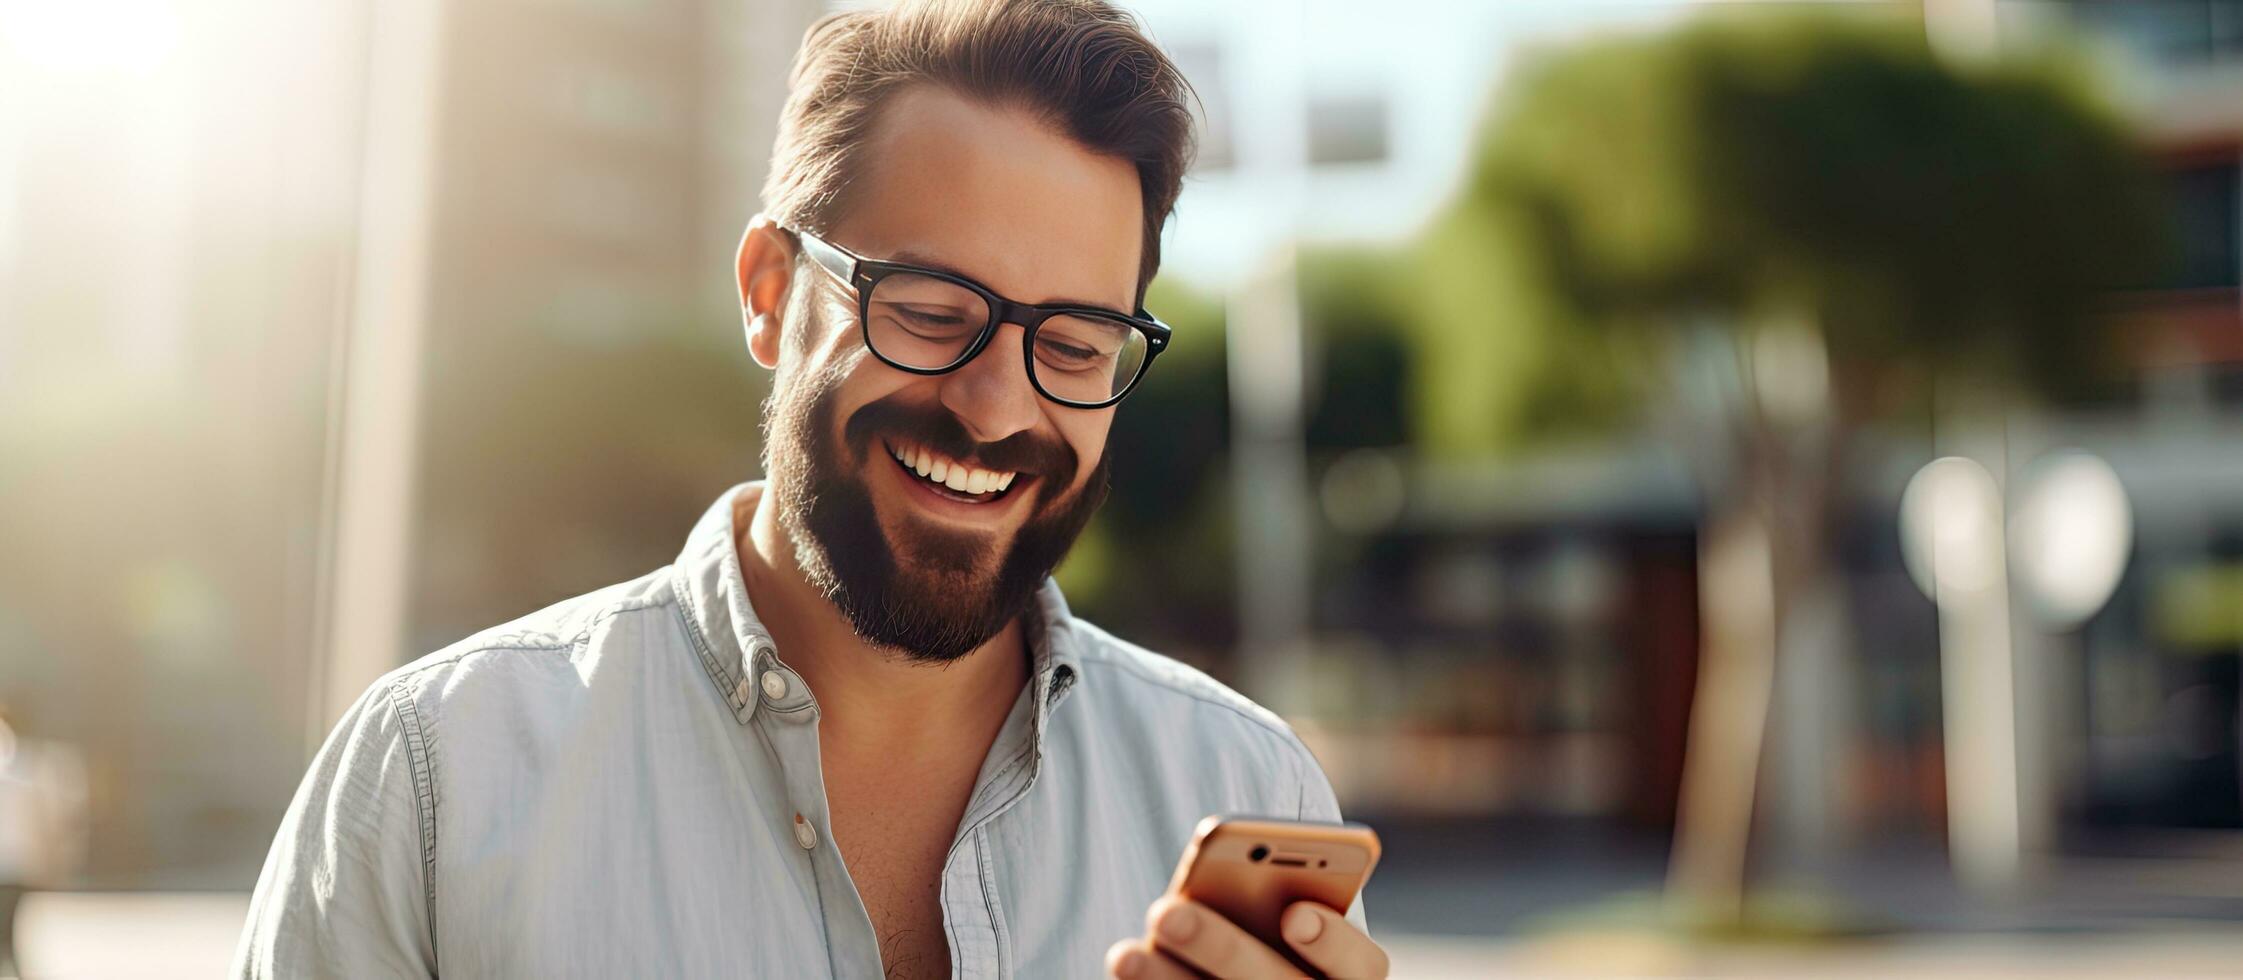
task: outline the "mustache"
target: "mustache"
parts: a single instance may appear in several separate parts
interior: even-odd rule
[[[871,440],[879,434],[897,437],[981,469],[1016,472],[1025,476],[1048,480],[1053,487],[1064,488],[1072,485],[1079,465],[1077,454],[1064,442],[1053,436],[1027,429],[992,443],[974,439],[953,413],[940,409],[923,409],[891,398],[867,404],[853,413],[843,428],[844,442],[860,458],[869,452]]]

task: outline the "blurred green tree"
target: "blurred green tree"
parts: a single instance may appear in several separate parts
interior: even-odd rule
[[[2092,96],[2092,79],[2058,56],[1959,63],[1936,57],[1917,21],[1828,15],[1708,17],[1663,34],[1604,39],[1532,60],[1512,78],[1455,211],[1434,225],[1417,252],[1419,359],[1427,440],[1433,450],[1469,449],[1541,420],[1610,418],[1626,378],[1660,378],[1674,386],[1709,500],[1701,572],[1706,634],[1671,886],[1680,908],[1726,921],[1742,909],[1745,853],[1779,637],[1842,635],[1805,621],[1835,615],[1827,555],[1841,460],[1863,423],[1958,381],[2021,395],[2062,394],[2110,368],[2100,314],[2110,292],[2152,276],[2163,239],[2154,182],[2119,118]],[[1614,348],[1634,360],[1580,356]]]

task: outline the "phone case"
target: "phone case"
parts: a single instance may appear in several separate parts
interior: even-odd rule
[[[1344,913],[1350,908],[1381,854],[1378,838],[1370,828],[1357,823],[1326,823],[1254,817],[1210,816],[1200,823],[1171,883],[1170,891],[1216,910],[1275,949],[1292,955],[1279,930],[1283,911],[1296,901],[1315,901]]]

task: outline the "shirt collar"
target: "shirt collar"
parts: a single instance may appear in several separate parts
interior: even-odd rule
[[[754,679],[765,669],[786,670],[768,633],[751,606],[736,548],[739,495],[762,488],[762,481],[748,481],[726,490],[705,512],[691,530],[673,568],[683,616],[697,653],[711,681],[742,725],[751,720],[761,700]],[[1047,576],[1022,623],[1034,670],[1030,683],[1037,694],[1036,729],[1039,745],[1048,713],[1045,709],[1060,702],[1080,679],[1080,635],[1057,583]]]

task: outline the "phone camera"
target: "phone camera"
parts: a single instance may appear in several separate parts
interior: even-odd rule
[[[1249,852],[1249,857],[1252,862],[1259,863],[1265,860],[1270,854],[1269,848],[1265,846],[1257,845]]]

